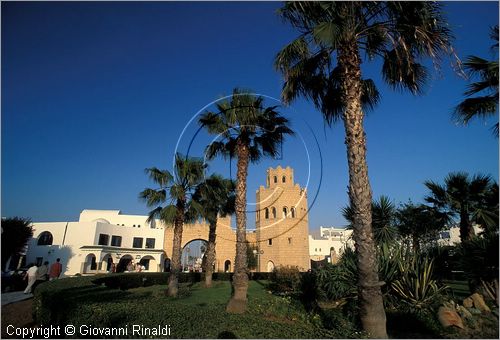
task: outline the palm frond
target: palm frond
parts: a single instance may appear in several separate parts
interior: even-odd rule
[[[150,167],[152,168],[146,168],[145,171],[149,178],[162,187],[162,188],[168,186],[173,179],[173,177],[169,171],[167,170],[161,170],[155,167]]]
[[[167,198],[166,195],[166,191],[165,189],[161,189],[157,190],[149,188],[144,189],[139,195],[139,199],[145,201],[147,206],[150,207],[161,204],[165,202]]]

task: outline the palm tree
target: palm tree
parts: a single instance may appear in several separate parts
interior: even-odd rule
[[[199,122],[201,126],[205,127],[210,134],[218,135],[220,140],[212,142],[206,149],[207,158],[212,159],[220,154],[225,158],[237,157],[237,172],[235,206],[237,228],[236,233],[236,254],[233,279],[233,293],[226,310],[233,313],[242,313],[246,310],[248,280],[246,230],[246,187],[249,162],[257,162],[264,156],[276,156],[284,135],[294,134],[288,126],[288,120],[276,111],[277,106],[263,107],[263,97],[258,97],[238,89],[234,89],[231,98],[217,103],[217,112],[206,112],[200,117]]]
[[[472,223],[475,222],[486,228],[492,227],[498,224],[498,185],[488,176],[478,174],[470,178],[468,174],[464,172],[451,173],[444,179],[444,186],[432,181],[423,182],[431,192],[425,199],[429,203],[433,204],[437,208],[459,216],[460,222],[460,237],[462,242],[470,239],[475,235]]]
[[[146,173],[153,182],[158,185],[158,188],[147,188],[139,194],[140,199],[146,202],[147,207],[156,207],[149,212],[148,223],[158,218],[167,226],[174,224],[174,231],[171,264],[171,268],[168,285],[168,296],[177,296],[178,290],[178,275],[181,270],[182,240],[183,226],[189,216],[189,211],[191,203],[191,196],[196,187],[203,181],[204,175],[204,171],[206,167],[202,159],[185,157],[176,153],[174,168],[174,176],[167,170],[161,170],[155,167],[145,169]]]
[[[478,76],[480,80],[469,85],[467,91],[463,94],[469,98],[462,101],[455,109],[454,115],[459,122],[466,124],[473,118],[487,117],[492,116],[498,116],[499,78],[499,64],[497,59],[491,61],[475,56],[469,56],[464,64],[465,71],[468,71],[470,77]],[[497,50],[499,45],[499,27],[497,25],[491,28],[491,38],[497,42],[492,47]],[[497,137],[499,133],[499,126],[497,121],[493,130]],[[469,97],[480,93],[484,94],[474,97]]]
[[[6,218],[1,220],[1,270],[7,270],[6,266],[9,259],[25,252],[27,243],[33,235],[33,229],[31,220],[26,218],[14,217],[12,218]]]
[[[364,110],[373,107],[379,99],[373,80],[362,78],[360,51],[364,51],[369,60],[379,57],[383,60],[382,77],[393,88],[410,90],[413,94],[419,94],[427,79],[427,69],[418,61],[427,55],[437,61],[442,54],[449,51],[450,33],[441,12],[441,4],[434,2],[368,2],[335,1],[331,2],[287,2],[279,12],[283,19],[301,32],[299,37],[283,48],[276,56],[275,66],[285,77],[282,96],[286,104],[301,96],[311,100],[329,124],[342,119],[345,128],[349,174],[349,199],[354,212],[353,226],[355,243],[358,251],[358,265],[359,273],[358,290],[363,328],[373,337],[387,337],[386,321],[377,269],[375,246],[371,227],[372,219],[370,206],[372,200],[366,160],[366,138],[363,125]]]
[[[377,246],[384,244],[392,244],[398,238],[398,231],[395,224],[396,209],[394,205],[387,196],[380,196],[379,200],[373,200],[372,205],[372,226],[374,238]],[[347,229],[353,229],[354,211],[350,205],[342,209],[343,216],[349,223]]]
[[[416,205],[411,202],[408,202],[397,209],[396,215],[396,224],[399,234],[404,238],[408,238],[411,242],[414,253],[419,254],[422,243],[429,244],[437,241],[438,235],[439,232],[445,229],[449,220],[449,215],[445,212],[440,211],[436,208],[427,206],[422,204]]]
[[[192,197],[192,206],[195,213],[206,220],[209,225],[209,231],[208,244],[205,253],[203,265],[203,269],[205,273],[205,287],[211,287],[212,283],[213,266],[215,262],[216,232],[217,223],[219,215],[223,217],[229,214],[233,214],[235,201],[234,190],[235,185],[233,181],[229,179],[225,179],[218,175],[212,175],[197,187]]]

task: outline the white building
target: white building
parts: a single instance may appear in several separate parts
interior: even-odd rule
[[[335,263],[339,257],[347,247],[354,248],[354,243],[352,239],[352,230],[346,230],[345,228],[337,227],[325,227],[321,226],[319,229],[319,238],[309,234],[309,247],[310,259],[314,261],[320,261],[326,258],[331,263]]]
[[[441,246],[453,246],[461,242],[460,235],[460,227],[458,226],[453,226],[448,230],[440,232],[439,235],[438,244]],[[473,225],[473,228],[476,235],[477,235],[483,231],[483,230],[480,225],[475,224],[477,225]]]
[[[110,270],[114,263],[120,272],[128,261],[140,262],[149,271],[155,272],[164,270],[164,231],[162,226],[156,227],[157,222],[150,224],[146,222],[147,216],[124,215],[118,210],[82,210],[78,222],[65,222],[33,223],[34,232],[33,237],[29,242],[26,258],[26,263],[34,262],[40,264],[45,261],[54,262],[60,257],[63,267],[62,276],[106,272]]]

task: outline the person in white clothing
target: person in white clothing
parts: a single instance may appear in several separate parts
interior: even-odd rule
[[[38,275],[38,268],[35,264],[31,264],[29,268],[26,273],[27,278],[28,280],[28,284],[25,290],[24,289],[24,294],[28,294],[32,292],[31,291],[33,285],[37,279]]]

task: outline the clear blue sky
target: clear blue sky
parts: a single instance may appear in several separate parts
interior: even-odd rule
[[[179,3],[167,2],[131,3],[109,2],[59,3],[2,2],[2,216],[24,216],[36,221],[57,221],[76,220],[81,209],[119,209],[128,214],[146,214],[148,210],[137,198],[139,191],[150,185],[142,170],[150,165],[170,169],[176,144],[186,124],[203,107],[238,86],[252,89],[259,93],[279,99],[282,79],[272,66],[275,53],[298,34],[277,17],[275,11],[281,4],[277,2],[233,3]],[[387,195],[397,203],[410,199],[419,203],[426,193],[423,181],[429,178],[440,182],[450,172],[459,170],[489,174],[498,181],[498,141],[489,131],[495,120],[473,122],[469,127],[455,126],[449,113],[459,101],[467,83],[452,71],[449,60],[444,60],[440,74],[436,73],[422,97],[392,92],[380,80],[377,64],[363,63],[365,75],[373,77],[382,93],[382,102],[366,119],[369,173],[374,196]],[[265,168],[279,164],[294,166],[296,181],[305,186],[309,174],[309,204],[317,194],[317,199],[310,213],[310,227],[345,224],[340,211],[347,202],[347,164],[342,125],[325,128],[320,115],[310,103],[300,100],[282,111],[289,116],[299,136],[285,142],[283,160],[266,160],[250,168],[248,200],[255,202],[255,189],[265,181]],[[471,54],[494,59],[490,50],[489,27],[498,23],[498,2],[446,2],[445,9],[456,38],[454,46],[462,59]],[[179,143],[179,151],[184,152],[197,127],[191,123]],[[201,133],[195,138],[191,153],[198,156],[209,137]],[[230,175],[229,164],[217,161],[210,166],[212,170]],[[250,216],[249,229],[254,221]]]

